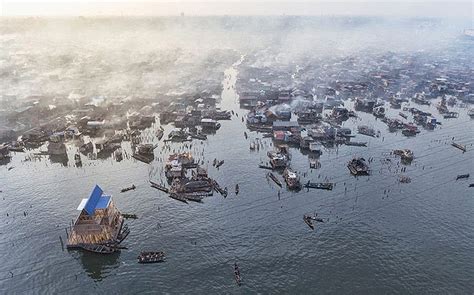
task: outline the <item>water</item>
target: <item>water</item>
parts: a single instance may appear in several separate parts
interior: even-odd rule
[[[270,139],[262,139],[263,147],[258,151],[249,151],[249,143],[262,135],[249,132],[249,140],[244,139],[245,126],[240,119],[247,112],[238,108],[234,85],[238,72],[238,62],[225,71],[221,107],[238,113],[229,121],[221,121],[222,127],[204,143],[194,141],[191,149],[198,158],[204,159],[210,175],[231,192],[226,200],[218,195],[205,199],[203,204],[183,204],[150,187],[148,178],[160,181],[163,161],[155,160],[150,166],[129,158],[117,163],[111,158],[104,160],[83,160],[83,168],[73,167],[73,155],[76,149],[72,143],[68,145],[69,161],[67,166],[45,159],[25,161],[26,155],[18,153],[7,166],[1,166],[0,247],[1,258],[0,277],[0,294],[82,293],[101,294],[121,293],[142,294],[169,293],[226,294],[249,293],[289,293],[293,294],[326,293],[350,294],[413,293],[467,294],[474,290],[474,271],[473,190],[468,188],[468,181],[454,181],[457,174],[473,172],[472,144],[474,137],[473,122],[462,108],[458,119],[443,120],[443,125],[433,131],[424,131],[414,138],[407,138],[398,133],[385,133],[386,126],[369,114],[360,113],[360,119],[351,119],[344,124],[351,128],[363,123],[383,131],[380,139],[357,135],[356,140],[369,142],[368,148],[343,146],[323,151],[321,169],[310,171],[307,157],[293,148],[291,166],[302,175],[302,181],[324,179],[338,183],[333,191],[312,190],[296,193],[281,189],[280,199],[277,187],[265,177],[266,171],[258,168],[259,163],[266,160],[266,151],[273,149]],[[87,197],[96,183],[112,195],[121,212],[138,214],[139,219],[127,221],[132,233],[123,243],[128,249],[109,257],[61,249],[60,235],[65,240],[64,228],[79,214],[75,209],[81,199]],[[395,159],[388,154],[394,148],[411,148],[416,157],[405,173],[414,180],[409,184],[398,184]],[[351,177],[345,164],[354,156],[373,157],[371,177]],[[161,250],[167,253],[167,262],[156,265],[138,265],[136,255],[142,250]],[[315,212],[330,220],[312,231],[303,223],[302,215]],[[239,288],[233,278],[233,264],[239,262],[244,284]],[[465,154],[449,145],[452,137],[469,147]],[[161,141],[155,151],[156,160],[170,153]],[[225,164],[218,170],[211,165],[214,158],[225,159]],[[137,190],[121,194],[120,188],[136,184]],[[232,190],[237,182],[241,188],[237,197]],[[130,144],[124,143],[124,149],[130,154]],[[174,150],[183,144],[168,144]],[[165,136],[172,127],[165,125]],[[399,111],[389,110],[394,117]]]

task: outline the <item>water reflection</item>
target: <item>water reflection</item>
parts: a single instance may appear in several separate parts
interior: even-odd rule
[[[67,154],[63,154],[65,155],[49,155],[49,160],[50,158],[51,163],[58,163],[66,167],[68,166],[68,158]]]
[[[78,254],[82,265],[87,275],[95,281],[101,281],[109,276],[112,270],[118,268],[120,264],[119,262],[120,252],[116,252],[108,255],[97,254],[83,251],[79,251]]]

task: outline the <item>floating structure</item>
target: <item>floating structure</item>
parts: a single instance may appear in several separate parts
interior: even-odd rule
[[[349,162],[347,166],[351,173],[352,174],[355,176],[362,175],[369,175],[369,168],[364,158],[355,158],[350,161]]]
[[[149,144],[142,144],[137,146],[133,155],[132,154],[133,158],[148,164],[154,160],[154,152],[153,152],[157,145]]]
[[[215,120],[208,118],[203,118],[200,123],[201,123],[201,127],[205,130],[218,130],[221,126],[221,124]]]
[[[408,149],[398,149],[393,151],[393,154],[397,155],[401,157],[402,162],[408,163],[412,161],[414,159],[414,155],[412,151]]]
[[[474,108],[470,109],[469,109],[467,114],[469,114],[467,115],[471,117],[469,118],[474,118]]]
[[[358,133],[364,135],[374,137],[376,137],[376,132],[373,128],[369,128],[371,127],[364,125],[360,125],[362,126],[358,126]]]
[[[119,210],[116,208],[111,196],[105,195],[100,187],[96,185],[88,199],[83,199],[76,210],[82,211],[71,228],[68,236],[67,249],[76,249],[80,248],[88,251],[105,254],[116,252],[121,248],[119,244],[126,238],[129,233],[128,227],[123,227],[124,220]]]
[[[293,190],[297,190],[301,188],[301,184],[298,176],[295,172],[288,168],[287,167],[284,171],[283,175],[286,183],[289,189]]]

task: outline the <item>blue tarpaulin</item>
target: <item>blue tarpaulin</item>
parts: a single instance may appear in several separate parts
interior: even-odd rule
[[[97,185],[96,185],[85,205],[84,208],[88,215],[93,215],[95,211],[95,209],[105,209],[108,205],[109,201],[111,197],[109,196],[102,196],[103,192],[103,190]]]

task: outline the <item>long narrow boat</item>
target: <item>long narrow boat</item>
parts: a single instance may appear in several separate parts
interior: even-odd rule
[[[309,181],[303,186],[306,188],[322,189],[327,190],[332,190],[334,185],[333,183],[313,183]]]
[[[367,142],[360,142],[348,141],[344,143],[349,146],[365,146],[363,147],[367,146]]]
[[[202,201],[204,197],[204,195],[202,194],[190,194],[192,193],[183,195],[183,197],[190,201],[197,202],[202,202]]]
[[[137,188],[135,187],[137,186],[133,185],[132,186],[121,189],[121,193],[128,192],[126,191],[134,190]]]
[[[118,251],[118,248],[102,244],[81,244],[83,243],[77,245],[77,246],[87,251],[100,254],[111,254]]]
[[[273,173],[269,172],[268,174],[267,172],[267,176],[275,182],[278,186],[282,187],[282,183],[281,182]]]
[[[168,195],[170,196],[169,197],[182,202],[187,204],[188,202],[187,203],[187,198],[180,194],[172,193]]]
[[[310,229],[314,230],[314,224],[313,224],[311,216],[304,215],[303,219],[306,224],[307,224]]]
[[[466,152],[466,147],[463,145],[453,142],[452,145],[453,146],[463,151],[464,152]]]
[[[165,260],[165,256],[164,252],[160,251],[155,251],[157,252],[141,252],[139,256],[137,258],[139,263],[143,264],[154,263],[164,262]]]
[[[149,182],[151,183],[151,187],[155,188],[156,189],[160,190],[166,193],[169,193],[169,189],[165,187],[150,180]]]
[[[234,263],[234,275],[237,285],[240,286],[241,284],[242,279],[241,277],[240,270],[237,264],[238,263]]]
[[[463,179],[465,179],[469,178],[470,174],[460,174],[462,175],[457,175],[456,180]]]

